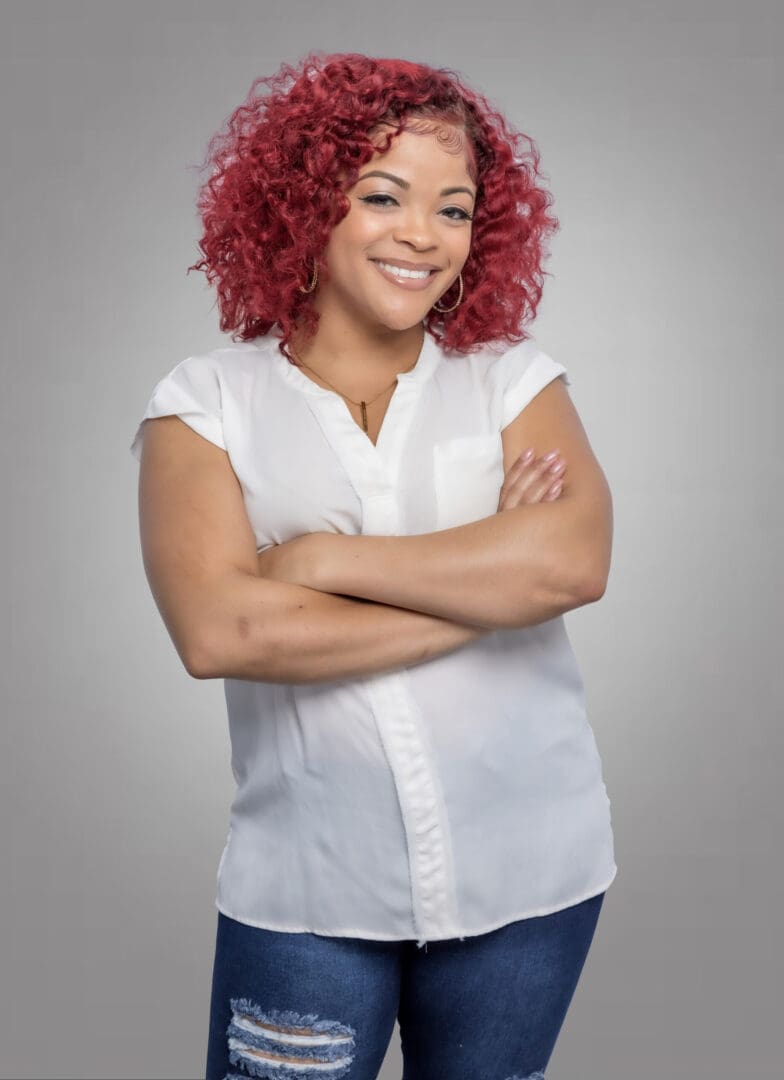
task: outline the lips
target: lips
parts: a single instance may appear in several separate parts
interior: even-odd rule
[[[404,260],[393,258],[385,259],[380,257],[370,260],[376,262],[381,262],[403,269],[416,271],[425,270],[431,271],[436,270],[442,269],[435,264],[431,264],[424,262],[418,263],[414,263]]]
[[[397,277],[381,266],[378,260],[370,260],[376,267],[381,276],[386,280],[400,288],[410,291],[420,291],[428,288],[431,282],[436,275],[437,269],[431,272],[428,276],[423,278],[401,277]],[[423,266],[418,269],[424,269],[427,268]]]

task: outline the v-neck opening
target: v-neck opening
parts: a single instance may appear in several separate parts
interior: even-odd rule
[[[396,375],[396,384],[384,415],[375,444],[355,420],[345,400],[338,392],[321,386],[279,352],[277,337],[271,336],[273,350],[283,376],[294,388],[305,393],[312,410],[330,418],[333,430],[347,436],[339,442],[351,444],[363,456],[371,455],[379,459],[390,454],[394,457],[401,448],[402,439],[408,429],[414,404],[421,388],[433,373],[440,358],[438,345],[426,330],[415,366]]]

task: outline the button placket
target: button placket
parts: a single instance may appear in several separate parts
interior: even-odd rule
[[[432,761],[405,682],[404,673],[390,673],[365,680],[366,689],[371,700],[379,731],[395,780],[408,846],[414,921],[418,941],[452,936],[456,921],[455,897],[451,859],[446,833],[447,825],[445,808],[439,795]]]
[[[430,939],[456,936],[457,919],[454,880],[446,810],[432,755],[405,671],[371,676],[362,680],[396,787],[407,843],[414,927],[419,945]],[[358,426],[340,397],[319,388],[308,395],[308,404],[344,468],[362,504],[362,535],[398,535],[400,530],[400,501],[397,493],[407,434],[411,427],[424,383],[434,371],[440,357],[435,344],[428,336],[416,370],[400,376],[375,446]],[[287,373],[295,380],[300,373]]]

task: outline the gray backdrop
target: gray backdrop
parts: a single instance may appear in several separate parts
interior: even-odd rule
[[[619,866],[547,1080],[732,1080],[781,1076],[781,803],[775,788],[782,765],[782,457],[777,431],[783,396],[780,339],[782,155],[781,22],[772,3],[444,3],[223,3],[29,3],[2,3],[3,387],[5,632],[2,779],[2,1077],[203,1077],[215,923],[215,876],[233,792],[222,683],[188,678],[157,613],[143,573],[137,525],[137,470],[127,447],[154,383],[182,357],[224,342],[204,275],[184,271],[197,257],[196,172],[208,138],[246,94],[253,79],[315,48],[405,57],[456,68],[538,143],[561,223],[535,333],[541,345],[570,369],[572,395],[614,492],[614,566],[604,599],[567,616],[611,797]],[[398,1028],[381,1077],[401,1077]]]

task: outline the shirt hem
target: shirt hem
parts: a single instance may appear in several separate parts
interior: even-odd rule
[[[460,939],[477,936],[494,931],[519,920],[547,915],[569,908],[606,891],[617,876],[618,868],[615,864],[611,875],[603,886],[595,887],[565,902],[547,906],[504,917],[478,929],[467,929],[447,937],[436,937],[418,938],[413,934],[407,937],[353,929],[329,930],[310,927],[299,927],[275,925],[267,921],[261,922],[236,915],[216,898],[215,906],[220,913],[242,924],[259,929],[264,929],[279,933],[309,933],[330,937],[347,937],[377,941],[425,941],[429,942]]]

